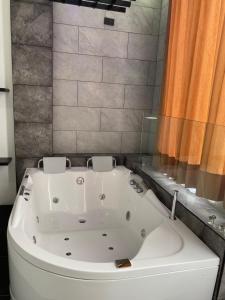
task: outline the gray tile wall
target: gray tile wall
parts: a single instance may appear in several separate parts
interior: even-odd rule
[[[161,12],[161,0],[139,0],[132,3],[132,7],[124,14],[55,3],[53,8],[49,0],[11,0],[14,97],[15,131],[16,151],[18,166],[23,165],[22,159],[28,160],[55,153],[79,153],[102,152],[135,153],[140,151],[141,134],[143,115],[147,115],[153,111],[156,97],[155,84],[159,95],[159,87],[160,77],[157,58],[159,54],[159,43],[163,30],[160,22]],[[104,25],[104,16],[115,17],[115,27]]]
[[[21,160],[52,154],[52,97],[53,91],[52,87],[53,83],[52,74],[52,29],[53,19],[52,6],[49,1],[45,0],[33,1],[19,0],[21,1],[11,0],[12,49],[13,67],[14,112],[15,122],[15,135],[17,166],[17,171],[21,164]]]
[[[137,0],[125,14],[69,5],[54,3],[53,8],[53,129],[53,153],[89,153],[93,152],[102,153],[136,153],[140,151],[143,114],[150,114],[153,107],[154,88],[156,75],[157,60],[160,31],[161,0]],[[115,27],[104,25],[104,16],[115,18]]]

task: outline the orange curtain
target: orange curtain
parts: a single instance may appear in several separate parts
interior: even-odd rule
[[[188,187],[197,187],[197,195],[214,200],[225,200],[225,92],[225,0],[171,0],[171,9],[167,60],[162,98],[161,120],[159,130],[158,149],[160,156],[160,164],[164,170],[174,177],[178,182],[183,183]]]

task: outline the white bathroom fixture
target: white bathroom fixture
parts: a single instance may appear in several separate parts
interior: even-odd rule
[[[12,300],[72,300],[76,299],[83,300],[97,299],[102,300],[166,300],[211,300],[218,270],[219,258],[184,225],[179,219],[173,220],[169,219],[170,213],[157,198],[151,190],[147,190],[142,182],[137,183],[143,189],[140,193],[134,188],[132,172],[121,165],[108,172],[95,172],[91,169],[83,168],[71,168],[60,174],[45,174],[41,169],[27,169],[14,205],[8,225],[8,240],[10,275],[10,287]]]

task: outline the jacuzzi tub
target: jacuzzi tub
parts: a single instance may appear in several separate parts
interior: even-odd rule
[[[170,220],[168,211],[150,190],[139,193],[130,185],[131,171],[123,167],[117,167],[113,171],[97,173],[87,168],[72,168],[62,174],[49,175],[38,169],[27,169],[25,174],[10,217],[8,228],[8,238],[11,298],[15,300],[127,300],[211,300],[217,274],[219,261],[218,257],[210,250],[178,219],[174,221]],[[114,262],[119,259],[130,259],[131,267],[117,268]]]

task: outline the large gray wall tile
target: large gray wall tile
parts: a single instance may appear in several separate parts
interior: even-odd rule
[[[14,43],[34,45],[40,46],[51,47],[52,43],[52,6],[30,3],[18,2],[14,2],[11,7],[12,41]]]
[[[75,25],[91,27],[104,28],[104,18],[105,12],[104,10],[87,8],[88,7],[81,7],[73,5],[54,3],[53,6],[53,18],[54,22],[59,23]]]
[[[80,153],[120,153],[121,141],[121,135],[120,133],[112,132],[77,132],[77,152]]]
[[[54,80],[53,83],[53,104],[56,105],[73,106],[77,106],[77,81],[58,80]]]
[[[141,137],[141,133],[133,132],[127,132],[122,134],[122,141],[121,152],[124,153],[140,153]]]
[[[42,122],[47,123],[45,122],[52,123],[52,88],[50,87],[31,86],[23,85],[14,85],[14,113],[15,121],[24,122]]]
[[[105,25],[105,28],[107,28],[111,30],[116,30],[135,33],[148,34],[153,34],[158,35],[159,30],[160,14],[160,9],[154,9],[146,7],[138,6],[133,5],[130,9],[127,9],[127,12],[124,14],[116,12],[107,11],[105,16],[115,19],[115,23],[114,27]]]
[[[130,33],[129,36],[128,54],[128,58],[134,59],[149,60],[155,61],[157,57],[158,40],[158,36],[146,35],[134,34]]]
[[[64,53],[54,52],[53,58],[54,78],[55,79],[77,80],[88,81],[93,81],[98,82],[102,80],[102,57],[84,55],[80,55]]]
[[[16,153],[17,157],[38,157],[47,155],[51,155],[52,151],[52,124],[28,123],[17,123],[15,127],[15,135]]]
[[[124,107],[127,108],[149,109],[153,108],[152,107],[152,104],[154,92],[154,87],[150,86],[137,86],[127,85],[125,88],[125,102]]]
[[[106,131],[132,131],[136,132],[141,131],[141,127],[142,121],[143,112],[140,110],[118,109],[102,109],[101,112],[101,130]]]
[[[116,84],[99,83],[87,82],[79,82],[78,85],[78,106],[98,107],[121,108],[123,107],[124,101],[124,86]]]
[[[78,27],[69,25],[59,24],[54,23],[53,28],[53,49],[54,51],[72,53],[77,53],[78,51]]]
[[[45,86],[52,86],[52,52],[50,49],[42,47],[24,46],[14,45],[12,54],[13,58],[13,80],[14,84],[42,85]]]
[[[53,126],[54,130],[99,130],[100,128],[100,110],[96,108],[69,107],[63,106],[54,106],[53,109]]]
[[[76,132],[74,131],[53,131],[53,153],[75,153],[76,151]]]
[[[135,60],[124,59],[110,58],[103,58],[103,81],[106,82],[112,83],[133,84],[146,84],[148,79],[148,77],[149,63],[145,61]]]
[[[106,30],[101,29],[89,28],[79,27],[79,53],[84,54],[104,56],[126,58],[127,56],[128,34],[123,32],[117,32]]]

